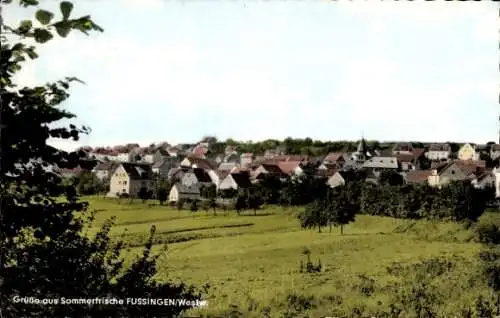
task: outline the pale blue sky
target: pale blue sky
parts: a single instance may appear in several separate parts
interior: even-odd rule
[[[91,14],[96,22],[105,28],[105,32],[88,37],[78,34],[44,45],[40,50],[41,58],[25,68],[19,79],[26,84],[54,80],[64,76],[76,76],[87,82],[87,86],[75,86],[66,107],[79,116],[78,123],[91,126],[91,136],[83,137],[80,144],[111,145],[129,142],[144,144],[166,140],[172,142],[192,142],[207,134],[224,139],[230,137],[241,140],[257,140],[269,138],[308,137],[326,140],[358,139],[363,130],[365,138],[383,140],[449,140],[483,142],[498,139],[499,41],[498,8],[492,2],[396,2],[244,1],[90,0],[76,2],[75,14]],[[6,9],[7,20],[19,19],[26,9]],[[43,5],[50,8],[54,1],[47,0]],[[59,143],[66,148],[69,144]]]

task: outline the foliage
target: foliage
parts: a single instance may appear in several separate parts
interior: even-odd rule
[[[196,300],[200,295],[193,288],[182,284],[159,283],[152,279],[156,272],[156,256],[151,255],[154,228],[141,256],[131,263],[130,267],[125,267],[121,253],[123,242],[111,242],[109,234],[112,222],[105,223],[92,240],[82,231],[93,219],[82,218],[82,212],[87,211],[88,203],[79,201],[74,186],[61,186],[61,177],[54,168],[75,168],[83,156],[83,152],[66,152],[47,145],[48,137],[78,140],[79,134],[89,132],[86,127],[78,128],[71,124],[65,127],[64,123],[76,116],[60,107],[68,98],[70,84],[80,80],[70,77],[41,86],[20,88],[14,81],[14,76],[21,68],[24,61],[38,58],[35,46],[27,45],[23,40],[32,39],[39,45],[52,40],[57,35],[64,38],[74,29],[84,33],[103,30],[87,16],[74,19],[70,16],[74,5],[64,0],[60,4],[60,20],[54,13],[41,9],[36,10],[35,17],[39,24],[35,26],[31,20],[23,20],[15,27],[2,24],[2,53],[0,57],[1,76],[0,143],[0,209],[2,213],[0,222],[2,266],[1,316],[11,317],[114,316],[174,316],[185,310],[187,306],[173,307],[115,306],[111,309],[106,306],[21,306],[12,302],[13,296],[31,296],[39,298],[150,297],[176,297]],[[38,0],[20,0],[22,7],[40,5]],[[13,1],[3,0],[2,5],[14,5]]]
[[[389,170],[385,170],[380,173],[379,182],[384,185],[399,186],[400,186],[404,184],[404,180],[401,174],[395,171]]]
[[[359,197],[360,203],[360,207],[363,213],[374,215],[389,216],[400,218],[419,219],[423,218],[430,219],[446,219],[456,221],[476,221],[486,209],[486,205],[489,199],[491,189],[477,189],[467,181],[457,181],[449,184],[441,189],[431,187],[427,185],[409,185],[401,186],[358,184],[361,193]]]
[[[298,216],[302,228],[306,228],[309,229],[318,227],[318,232],[321,232],[321,228],[328,225],[329,217],[328,212],[325,207],[325,202],[322,200],[316,200],[309,204]]]
[[[500,229],[499,225],[494,223],[495,222],[479,222],[476,227],[475,230],[476,235],[478,242],[485,244],[500,244]]]
[[[239,194],[236,199],[235,205],[235,209],[238,214],[240,214],[240,212],[244,210],[248,207],[247,200],[247,196],[244,194]]]
[[[151,190],[148,190],[148,188],[144,186],[141,186],[137,194],[140,199],[144,202],[148,200],[149,199],[151,199],[152,195],[152,194]]]
[[[321,272],[322,268],[322,265],[320,260],[318,260],[318,264],[316,265],[311,261],[310,256],[311,253],[309,249],[305,248],[304,249],[301,253],[307,257],[307,259],[305,265],[305,267],[303,262],[301,259],[299,272],[301,273],[305,272],[308,273],[312,273]]]
[[[199,210],[198,200],[193,200],[190,205],[190,210],[193,214]]]
[[[103,182],[96,177],[94,173],[84,170],[77,175],[75,179],[76,187],[78,194],[83,195],[90,195],[102,193],[106,192],[108,190],[104,182]]]
[[[355,187],[348,186],[340,187],[332,192],[332,195],[328,196],[328,201],[326,204],[326,212],[328,216],[328,223],[335,226],[340,226],[341,234],[343,234],[343,226],[355,220],[355,214],[359,212],[360,206],[359,202],[355,196],[355,192],[350,190]]]
[[[182,210],[184,206],[184,199],[179,198],[176,203],[176,206],[178,210]]]
[[[166,188],[162,187],[160,187],[157,191],[157,199],[159,200],[160,204],[161,205],[168,200],[168,192]]]

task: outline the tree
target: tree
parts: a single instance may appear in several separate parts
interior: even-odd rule
[[[492,290],[496,298],[497,314],[500,314],[500,249],[499,245],[494,245],[489,248],[485,249],[479,253],[479,256],[481,261],[483,274],[486,279],[488,285]]]
[[[191,202],[190,209],[191,213],[192,212],[194,218],[196,212],[199,210],[198,201],[199,200],[194,200]]]
[[[328,218],[328,223],[335,226],[340,226],[341,234],[343,236],[343,227],[349,223],[355,221],[355,214],[359,212],[360,206],[359,202],[353,197],[352,192],[348,187],[340,187],[339,190],[334,190],[332,196],[330,196],[330,200],[326,203],[326,207]]]
[[[325,203],[323,200],[316,200],[306,206],[306,207],[298,216],[302,228],[306,228],[309,229],[318,227],[318,232],[321,233],[321,228],[328,225],[329,218]]]
[[[404,180],[402,176],[402,175],[395,171],[389,170],[385,170],[380,173],[380,175],[379,180],[381,184],[395,186],[400,186],[404,184]]]
[[[150,199],[150,193],[146,187],[144,186],[142,186],[139,190],[137,195],[145,204],[146,200]]]
[[[61,177],[54,168],[75,168],[84,154],[80,152],[68,152],[57,149],[47,144],[48,137],[78,140],[80,134],[88,132],[88,128],[62,124],[61,120],[68,121],[76,116],[60,107],[69,97],[68,88],[78,79],[69,77],[41,86],[20,88],[13,78],[27,59],[34,59],[38,57],[35,47],[27,45],[23,39],[30,38],[40,45],[49,41],[58,35],[64,39],[73,29],[86,33],[103,30],[87,16],[74,19],[70,17],[73,6],[72,2],[62,1],[60,5],[60,20],[54,13],[41,9],[36,10],[37,26],[30,20],[24,20],[14,27],[5,25],[1,20],[2,36],[2,53],[0,57],[0,94],[1,98],[0,115],[0,225],[2,292],[0,296],[0,317],[47,317],[80,316],[103,317],[112,315],[124,317],[155,316],[174,316],[189,308],[168,306],[159,307],[118,305],[111,307],[101,305],[47,306],[25,306],[13,304],[12,300],[14,295],[28,295],[39,298],[92,298],[113,297],[182,298],[194,300],[200,296],[193,288],[185,285],[161,284],[152,279],[156,272],[156,262],[158,255],[152,256],[151,251],[155,229],[151,229],[150,236],[142,255],[127,269],[120,254],[124,243],[111,241],[109,233],[114,220],[108,220],[94,238],[89,238],[83,230],[93,219],[92,213],[87,220],[81,217],[87,210],[88,204],[79,200],[74,186],[61,186]],[[25,7],[40,5],[38,0],[19,0],[20,4]],[[15,5],[12,1],[3,0],[1,5]]]
[[[81,171],[76,177],[76,186],[78,194],[83,195],[92,195],[104,192],[106,189],[104,183],[99,180],[92,172],[88,171]]]
[[[261,198],[257,195],[253,194],[248,199],[248,207],[253,210],[254,210],[254,215],[258,214],[257,213],[256,211],[261,207],[262,203],[262,202]]]
[[[160,187],[157,192],[157,198],[159,201],[161,206],[164,202],[167,201],[168,197],[168,193],[166,188],[162,187]]]
[[[207,201],[208,207],[212,209],[215,216],[216,214],[217,216],[216,210],[217,206],[216,199],[214,196],[213,198],[211,198]]]
[[[246,196],[243,194],[239,194],[236,199],[235,205],[235,209],[238,214],[239,215],[241,211],[243,211],[247,206]]]
[[[441,195],[446,201],[446,205],[448,208],[449,213],[448,217],[455,221],[459,221],[466,220],[475,221],[482,215],[486,208],[486,197],[484,191],[480,189],[476,189],[468,180],[463,181],[458,181],[452,182],[446,186],[441,191]]]

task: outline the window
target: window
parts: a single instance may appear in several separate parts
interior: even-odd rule
[[[451,174],[455,174],[455,171],[453,170],[451,170]]]
[[[127,184],[127,181],[124,181],[122,182],[124,186],[125,185]]]

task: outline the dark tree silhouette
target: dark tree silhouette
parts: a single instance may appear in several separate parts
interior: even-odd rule
[[[2,52],[0,56],[0,95],[1,99],[0,118],[0,196],[1,270],[0,317],[109,317],[176,316],[189,307],[157,306],[97,305],[49,306],[15,304],[12,300],[14,296],[57,299],[66,298],[142,297],[151,298],[184,298],[193,300],[200,297],[199,293],[185,285],[161,284],[152,279],[156,272],[156,256],[151,255],[154,227],[141,257],[135,260],[129,268],[125,268],[120,253],[124,243],[113,243],[109,236],[112,220],[106,222],[95,238],[91,239],[82,231],[87,221],[79,216],[87,210],[88,204],[79,200],[73,185],[63,186],[57,168],[75,168],[82,156],[83,152],[66,152],[47,145],[48,137],[78,140],[79,134],[88,132],[87,127],[78,128],[73,125],[63,126],[60,121],[68,121],[76,116],[61,108],[61,104],[68,99],[70,83],[79,81],[75,78],[68,78],[36,87],[19,87],[14,81],[14,76],[21,68],[26,59],[38,58],[35,47],[26,45],[23,38],[29,38],[40,44],[46,43],[58,35],[64,38],[74,29],[86,33],[103,30],[87,16],[74,19],[70,16],[74,5],[67,1],[61,1],[59,19],[51,12],[41,9],[37,10],[35,16],[39,23],[35,26],[31,20],[25,20],[15,27],[8,26],[1,20],[2,36]],[[38,0],[19,0],[19,4],[27,7],[40,4]],[[16,5],[11,1],[2,1],[2,5]]]
[[[305,208],[298,216],[302,228],[307,228],[309,229],[318,227],[318,232],[321,233],[321,228],[328,225],[329,217],[328,212],[326,208],[325,202],[322,200],[316,200],[309,204]]]

